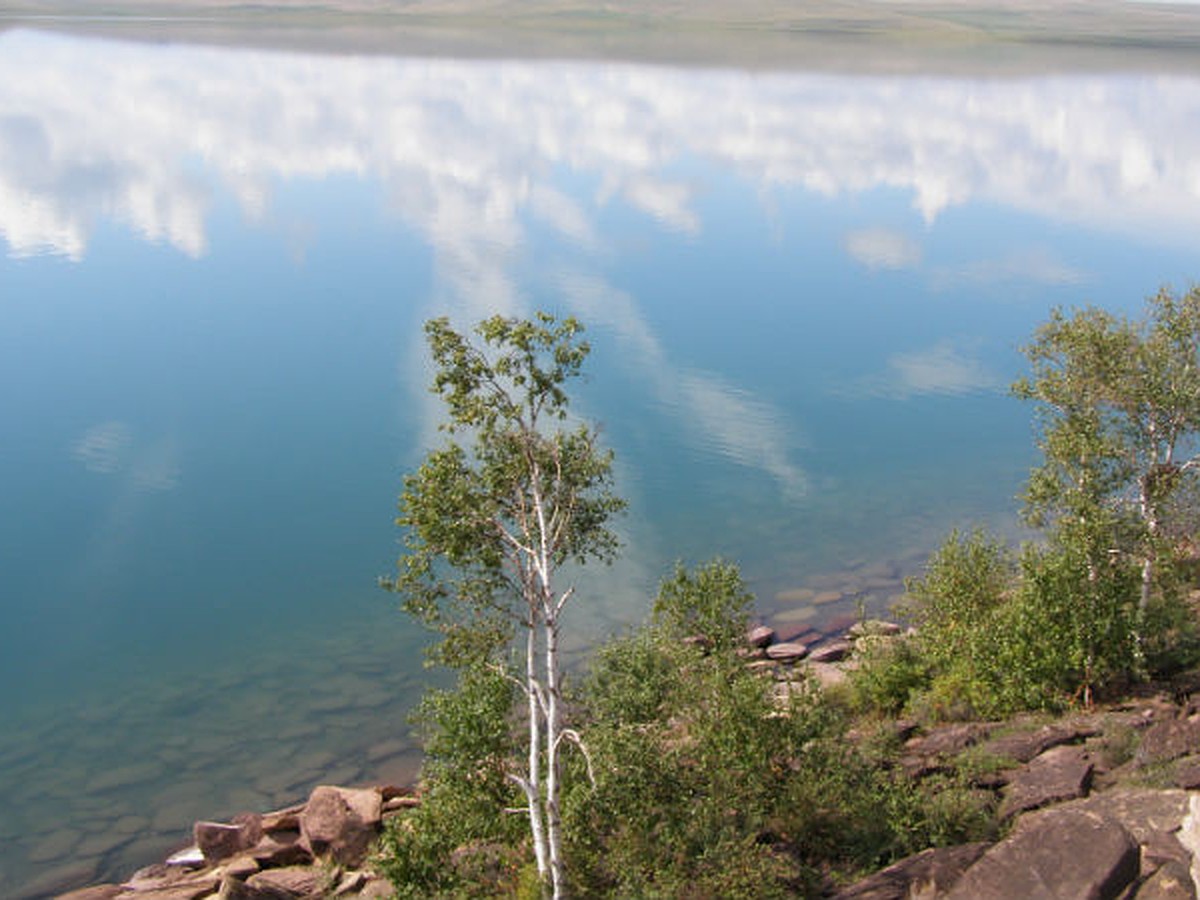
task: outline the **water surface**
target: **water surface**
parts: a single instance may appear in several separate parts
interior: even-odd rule
[[[982,522],[1011,531],[1021,480],[1032,458],[1030,414],[1005,393],[1020,368],[1019,346],[1053,305],[1091,302],[1131,312],[1162,283],[1189,284],[1200,243],[1200,74],[1111,69],[998,77],[652,66],[635,64],[336,55],[110,41],[18,30],[0,33],[0,423],[0,671],[7,685],[0,719],[0,894],[123,874],[184,839],[193,818],[286,804],[319,782],[411,778],[416,759],[403,716],[430,676],[420,668],[421,637],[374,584],[392,566],[398,540],[391,519],[401,476],[438,437],[420,324],[445,313],[459,322],[544,308],[583,319],[595,350],[574,408],[602,424],[629,507],[620,564],[585,576],[571,624],[577,645],[645,616],[653,586],[675,559],[740,561],[766,619],[794,628],[884,606],[951,526]]]

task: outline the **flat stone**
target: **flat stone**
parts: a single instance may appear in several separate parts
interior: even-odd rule
[[[778,661],[787,662],[796,661],[804,658],[808,652],[807,645],[797,642],[785,642],[767,646],[766,651],[768,658]]]
[[[1051,804],[1085,796],[1090,788],[1094,767],[1089,755],[1085,749],[1077,746],[1063,745],[1051,749],[1037,757],[1023,768],[1011,774],[999,812],[1002,819]]]
[[[212,873],[201,875],[194,875],[167,886],[140,891],[135,894],[136,900],[200,900],[213,894],[219,889],[221,878]]]
[[[1079,742],[1100,732],[1094,725],[1074,725],[1070,723],[1053,723],[1041,727],[1036,730],[1012,733],[992,738],[984,745],[984,750],[995,756],[1011,758],[1021,763],[1026,763],[1047,750],[1060,745]]]
[[[1133,900],[1197,900],[1196,888],[1188,866],[1173,860],[1165,863],[1140,885],[1133,896]]]
[[[817,614],[817,608],[814,606],[805,606],[779,612],[775,614],[771,617],[773,621],[782,624],[786,624],[805,621],[814,618]]]
[[[966,869],[978,860],[991,844],[983,842],[926,850],[906,858],[868,877],[835,895],[835,900],[906,900],[917,897],[931,897],[943,893],[959,880]]]
[[[1141,844],[1146,844],[1157,834],[1167,832],[1175,833],[1182,828],[1189,814],[1191,800],[1199,797],[1186,791],[1175,789],[1130,788],[1109,790],[1063,804],[1060,808],[1090,812],[1110,818],[1120,823]]]
[[[292,866],[268,870],[255,874],[246,880],[246,884],[252,888],[288,892],[283,896],[301,897],[321,891],[324,886],[325,873],[319,868],[308,866]]]
[[[837,602],[843,599],[844,593],[839,590],[826,590],[818,593],[812,597],[810,602],[814,605],[819,606]]]
[[[1125,828],[1112,819],[1086,811],[1052,808],[1022,817],[1011,835],[991,848],[970,867],[945,896],[947,900],[1062,900],[1066,898],[1116,900],[1139,876],[1139,851],[1137,843]]]
[[[836,664],[815,662],[804,660],[804,668],[825,689],[836,688],[848,682],[848,675],[845,669]]]
[[[1182,719],[1167,719],[1154,722],[1146,730],[1134,757],[1140,765],[1165,762],[1181,757],[1200,752],[1200,720]]]
[[[312,858],[310,851],[300,840],[301,836],[300,831],[285,831],[279,830],[266,835],[252,848],[248,850],[248,855],[265,868],[287,866],[310,862]]]
[[[814,662],[830,663],[839,661],[847,657],[853,651],[853,645],[849,640],[839,639],[824,644],[811,651],[808,658]]]
[[[83,888],[58,895],[57,900],[109,900],[125,892],[120,885],[104,884]]]
[[[781,591],[775,594],[775,601],[781,605],[800,604],[810,602],[817,592],[811,588],[794,588]]]
[[[772,643],[776,636],[775,629],[765,625],[761,625],[751,629],[747,634],[746,641],[751,647],[765,647]]]

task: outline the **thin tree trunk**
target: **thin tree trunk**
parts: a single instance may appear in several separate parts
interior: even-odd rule
[[[558,625],[557,612],[553,610],[554,597],[548,594],[547,599],[546,644],[546,680],[547,686],[546,709],[546,812],[550,870],[554,900],[565,896],[564,865],[561,853],[561,814],[559,802],[559,773],[558,754],[561,725],[559,718],[559,694]]]
[[[531,830],[539,876],[544,882],[548,871],[548,856],[545,831],[540,800],[540,734],[541,710],[537,693],[536,648],[536,626],[531,620],[527,640],[526,662],[529,715],[529,746],[527,792]]]

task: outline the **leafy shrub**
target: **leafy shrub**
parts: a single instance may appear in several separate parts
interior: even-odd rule
[[[511,751],[509,718],[514,699],[513,683],[502,673],[479,666],[462,671],[455,689],[429,692],[414,717],[424,731],[427,757],[423,770],[424,791],[421,805],[404,816],[390,820],[382,835],[375,865],[393,884],[399,897],[494,896],[510,894],[519,880],[525,854],[520,846],[529,833],[524,819],[506,814],[503,810],[520,803],[505,775],[505,762]]]
[[[676,639],[701,634],[717,649],[731,648],[740,642],[747,628],[753,596],[746,590],[737,566],[718,559],[705,564],[692,574],[681,563],[677,563],[673,576],[663,581],[653,608],[653,625],[664,634]]]
[[[900,637],[865,642],[860,639],[857,654],[858,666],[850,672],[849,680],[852,709],[859,712],[878,712],[888,715],[898,715],[908,704],[912,696],[928,687],[931,674],[930,664],[912,641]]]

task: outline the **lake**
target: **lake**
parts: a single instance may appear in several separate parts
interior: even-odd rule
[[[737,560],[767,621],[792,629],[884,610],[950,529],[981,523],[1015,536],[1020,485],[1033,457],[1031,411],[1006,394],[1023,363],[1018,349],[1053,306],[1092,303],[1133,314],[1162,283],[1186,288],[1200,271],[1200,66],[1104,65],[928,70],[916,55],[900,74],[849,61],[810,69],[328,52],[109,39],[18,28],[0,32],[0,667],[0,893],[11,898],[123,875],[186,840],[192,820],[292,803],[319,782],[410,781],[420,761],[404,717],[433,676],[421,667],[423,637],[375,582],[393,568],[399,537],[392,522],[401,478],[439,438],[420,326],[443,313],[459,323],[544,309],[581,318],[594,348],[573,409],[602,426],[628,506],[619,564],[582,574],[569,622],[574,650],[646,617],[655,586],[676,561]]]

